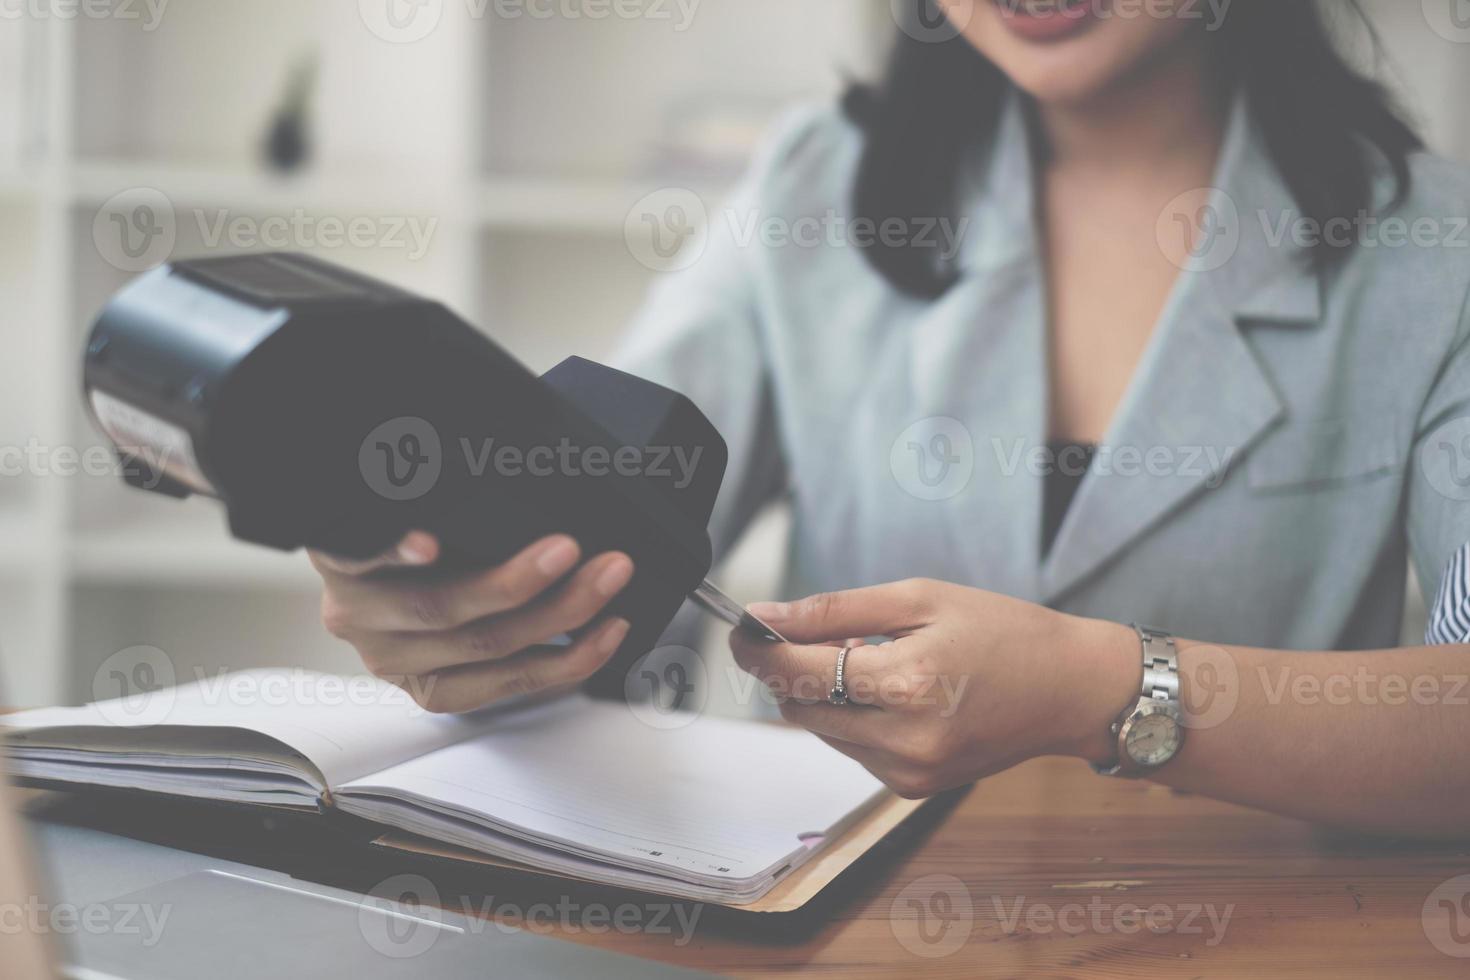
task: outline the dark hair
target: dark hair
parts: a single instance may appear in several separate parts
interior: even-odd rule
[[[1354,216],[1372,206],[1373,165],[1364,143],[1379,150],[1395,174],[1399,199],[1409,189],[1408,155],[1423,145],[1378,83],[1354,70],[1337,50],[1314,0],[1237,0],[1210,37],[1215,63],[1228,90],[1244,91],[1248,107],[1263,134],[1269,152],[1304,217],[1319,221]],[[901,30],[884,79],[876,86],[854,85],[844,97],[844,111],[866,134],[853,197],[855,214],[875,222],[955,216],[962,166],[970,149],[993,136],[1011,82],[964,38],[925,42]],[[868,260],[893,286],[915,297],[935,298],[954,282],[955,271],[938,263],[932,249],[879,243],[866,250]],[[1314,258],[1325,265],[1335,261],[1351,243],[1319,245]],[[939,15],[931,8],[926,14],[932,24]]]

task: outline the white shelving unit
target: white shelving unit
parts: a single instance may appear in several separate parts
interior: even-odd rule
[[[412,42],[368,23],[357,0],[173,0],[156,26],[130,19],[50,18],[0,23],[0,61],[24,49],[27,91],[0,104],[18,107],[18,146],[0,151],[0,446],[9,458],[31,446],[41,459],[0,470],[0,689],[10,705],[74,702],[91,698],[97,665],[118,650],[142,644],[165,650],[178,674],[277,663],[348,669],[357,659],[317,624],[318,583],[306,560],[232,542],[213,502],[171,501],[126,489],[115,475],[63,474],[65,461],[101,448],[80,404],[80,357],[86,331],[105,298],[137,273],[113,221],[135,222],[138,188],[163,193],[175,241],[162,259],[261,247],[216,234],[222,222],[290,217],[400,219],[433,228],[422,256],[394,247],[334,248],[295,238],[289,244],[444,300],[539,370],[569,354],[604,355],[653,276],[628,253],[622,238],[626,213],[650,189],[677,184],[717,198],[758,127],[789,101],[827,94],[869,63],[889,23],[886,2],[843,0],[748,0],[703,4],[686,30],[654,20],[499,18],[495,6],[444,2],[436,28]],[[290,67],[309,52],[317,57],[311,163],[295,176],[269,173],[259,149]]]

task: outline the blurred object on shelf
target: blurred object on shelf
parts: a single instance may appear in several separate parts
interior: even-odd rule
[[[281,102],[273,115],[264,146],[266,161],[271,168],[282,173],[296,172],[309,160],[311,152],[311,108],[315,91],[318,68],[318,57],[314,51],[301,56],[291,68]]]
[[[776,114],[786,103],[756,98],[703,96],[678,100],[666,109],[660,130],[650,144],[644,169],[646,175],[689,177],[726,181],[737,178],[747,165],[750,154]]]

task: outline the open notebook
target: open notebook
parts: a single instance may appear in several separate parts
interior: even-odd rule
[[[164,713],[149,709],[149,726],[131,723],[122,701],[29,711],[0,718],[10,747],[9,767],[15,776],[52,782],[118,787],[240,803],[337,810],[450,845],[544,871],[688,899],[736,905],[752,903],[888,794],[864,769],[804,732],[760,723],[698,717],[679,727],[654,727],[627,707],[571,695],[548,702],[462,716],[436,716],[423,713],[402,690],[368,678],[339,679],[358,693],[327,698],[264,697],[258,692],[300,689],[346,691],[324,676],[301,671],[251,671],[235,676],[235,689],[257,692],[243,699],[218,679],[173,689]]]

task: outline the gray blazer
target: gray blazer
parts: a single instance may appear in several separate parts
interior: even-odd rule
[[[928,230],[938,252],[953,246],[962,278],[942,299],[926,303],[899,294],[869,267],[862,250],[876,231],[848,219],[861,137],[833,108],[798,111],[780,125],[729,202],[708,209],[708,228],[654,289],[621,354],[625,367],[687,393],[711,416],[729,442],[731,463],[714,522],[716,548],[728,547],[761,503],[789,491],[795,516],[786,577],[792,595],[922,576],[964,583],[1091,616],[1141,622],[1203,640],[1288,648],[1366,648],[1396,645],[1409,556],[1431,595],[1455,551],[1470,541],[1470,237],[1470,173],[1427,155],[1414,158],[1412,192],[1381,222],[1361,222],[1362,244],[1340,265],[1321,275],[1305,258],[1309,234],[1243,105],[1234,110],[1213,188],[1184,210],[1208,224],[1160,319],[1123,405],[1048,554],[1041,555],[1040,530],[1048,408],[1043,285],[1025,126],[1013,104],[992,146],[976,159],[965,218]],[[1377,190],[1385,205],[1393,189],[1385,176]]]

